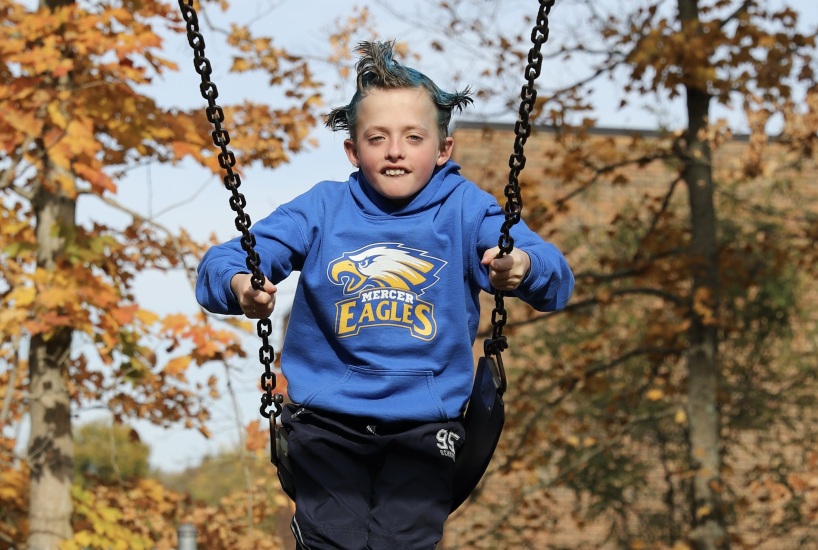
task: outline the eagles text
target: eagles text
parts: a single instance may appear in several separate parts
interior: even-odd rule
[[[434,320],[432,304],[418,300],[415,296],[406,292],[389,289],[362,292],[358,298],[349,299],[336,304],[337,310],[337,333],[339,337],[351,336],[358,333],[361,328],[388,325],[408,328],[413,336],[427,341],[434,337],[436,330],[436,324]]]

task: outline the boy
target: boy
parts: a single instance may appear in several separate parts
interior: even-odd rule
[[[201,262],[196,292],[199,302],[210,311],[264,319],[274,311],[276,284],[293,271],[301,271],[282,354],[282,367],[293,403],[283,409],[282,424],[287,431],[296,492],[296,512],[291,525],[299,548],[380,549],[431,549],[440,539],[451,507],[454,458],[464,439],[461,418],[472,388],[473,366],[472,347],[479,319],[479,291],[494,288],[511,291],[540,311],[563,309],[573,290],[573,276],[562,254],[520,222],[511,230],[516,248],[509,254],[497,259],[502,212],[495,199],[458,175],[459,166],[449,160],[454,140],[447,134],[451,113],[471,102],[469,91],[445,93],[424,75],[393,60],[393,43],[363,43],[358,46],[357,90],[349,105],[330,111],[327,127],[350,132],[343,148],[356,170],[346,182],[322,182],[252,227],[266,280],[262,291],[253,290],[238,239],[210,249]]]

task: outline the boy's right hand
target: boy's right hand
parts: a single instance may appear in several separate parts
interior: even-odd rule
[[[231,288],[238,301],[241,308],[245,316],[252,319],[262,319],[267,318],[272,314],[275,304],[275,294],[277,290],[276,286],[265,277],[264,281],[263,290],[255,290],[252,285],[252,278],[251,274],[245,273],[240,273],[233,276],[230,283]]]

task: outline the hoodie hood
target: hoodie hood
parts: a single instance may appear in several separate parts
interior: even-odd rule
[[[445,200],[458,186],[467,181],[459,174],[460,166],[449,159],[443,166],[436,168],[431,179],[411,200],[408,204],[398,205],[393,201],[381,195],[373,189],[360,170],[351,174],[349,180],[349,187],[356,203],[364,214],[371,216],[409,216],[426,210],[430,207]]]

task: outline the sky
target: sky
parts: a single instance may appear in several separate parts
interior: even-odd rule
[[[116,200],[171,228],[184,227],[194,238],[204,241],[213,233],[221,241],[235,236],[234,215],[227,202],[229,196],[220,179],[188,163],[178,167],[148,166],[133,170],[120,184]],[[218,400],[211,408],[213,438],[207,439],[196,431],[179,428],[161,429],[142,421],[133,424],[143,441],[151,445],[151,466],[167,471],[176,471],[199,464],[204,457],[238,442],[238,426],[260,417],[258,380],[263,368],[254,354],[259,342],[256,336],[247,336],[248,360],[232,363],[231,383],[238,401],[238,417],[229,396]],[[343,150],[343,136],[318,127],[314,133],[320,145],[294,157],[290,163],[271,171],[243,166],[238,158],[243,193],[249,202],[246,211],[254,222],[322,180],[345,180],[352,169]],[[227,16],[211,9],[210,19],[223,27],[228,19],[253,23],[253,31],[273,36],[276,42],[295,52],[317,55],[326,50],[326,35],[336,18],[347,15],[353,3],[335,0],[234,0]],[[178,313],[193,314],[200,310],[190,285],[183,273],[148,272],[137,277],[135,292],[141,307],[161,314]],[[193,71],[191,50],[182,37],[172,37],[165,45],[166,55],[180,62],[180,71],[153,82],[151,93],[161,104],[182,107],[206,107],[198,91],[198,75]],[[264,99],[270,94],[265,82],[228,77],[229,60],[216,32],[201,24],[222,104],[240,101],[245,98]],[[602,93],[594,100],[601,126],[647,128],[656,124],[654,114],[639,109],[619,110],[610,94]],[[417,27],[392,16],[375,1],[363,0],[353,4],[372,9],[380,36],[410,43],[421,34]],[[578,32],[570,0],[558,0],[551,14],[551,44],[569,33]],[[78,216],[81,221],[94,219],[113,224],[127,224],[130,219],[91,197],[79,204]],[[424,57],[416,66],[444,88],[452,87],[447,78],[452,65],[431,52],[421,52]],[[295,276],[279,285],[274,325],[279,328],[294,291]],[[220,379],[222,392],[227,388],[223,366],[208,365],[192,373],[191,378],[202,380],[215,373]],[[541,79],[571,78],[582,68],[574,66],[550,66]],[[814,26],[818,20],[813,0],[790,1]],[[93,408],[77,412],[77,423],[108,417],[104,411]],[[346,103],[353,92],[351,83],[332,97],[332,106]],[[667,105],[654,105],[671,124],[680,115]],[[480,110],[460,116],[472,120],[482,115]],[[531,2],[532,16],[536,15],[537,2]]]

